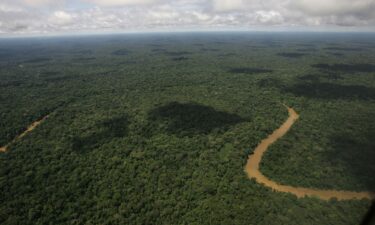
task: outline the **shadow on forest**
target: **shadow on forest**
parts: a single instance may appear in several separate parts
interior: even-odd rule
[[[83,137],[77,136],[72,139],[72,146],[73,150],[82,153],[90,151],[110,141],[115,138],[120,138],[126,136],[128,132],[128,127],[129,123],[126,116],[119,116],[121,117],[116,117],[106,120],[100,122],[95,125],[93,129],[96,130],[92,134]]]
[[[154,48],[156,49],[152,49],[151,52],[158,52],[156,53],[163,52],[167,52],[167,50],[163,48]]]
[[[277,55],[284,57],[291,58],[299,58],[308,54],[303,53],[298,53],[288,52],[290,53],[286,52],[282,52],[284,53],[278,53]]]
[[[78,57],[76,58],[75,58],[71,61],[78,62],[84,62],[98,59],[95,57]]]
[[[117,56],[125,56],[130,54],[132,52],[126,49],[121,49],[119,50],[114,51],[110,54]]]
[[[293,94],[297,96],[302,96],[311,98],[330,99],[375,99],[375,88],[368,87],[357,85],[343,85],[330,83],[312,82],[308,82],[304,83],[299,83],[294,85],[290,87],[283,88],[282,90]]]
[[[352,133],[347,133],[336,135],[331,138],[331,142],[333,147],[333,151],[329,152],[327,156],[328,159],[335,164],[336,163],[344,162],[350,172],[351,170],[351,177],[357,178],[359,183],[365,186],[368,190],[375,191],[375,177],[372,175],[375,174],[375,150],[375,145],[373,141],[372,141],[375,134],[374,130],[370,131],[366,129],[364,132],[356,135],[360,140],[360,141],[354,138]],[[344,174],[342,175],[349,176],[349,174]]]
[[[184,61],[190,59],[186,57],[175,57],[171,59],[174,61]]]
[[[336,73],[330,73],[328,74],[308,74],[300,76],[297,77],[297,79],[301,81],[314,82],[319,82],[321,77],[329,80],[334,80],[341,79],[342,77],[342,76]]]
[[[149,120],[154,121],[164,122],[166,125],[167,132],[174,134],[185,135],[208,133],[216,129],[220,130],[227,129],[231,126],[245,121],[246,120],[237,115],[221,111],[218,111],[211,107],[202,105],[195,103],[186,103],[172,102],[165,105],[159,107],[149,112]]]
[[[296,51],[303,52],[315,52],[318,50],[316,48],[312,47],[306,47],[304,48],[300,48],[296,49]]]
[[[192,54],[191,52],[183,51],[173,51],[175,52],[171,51],[165,51],[164,54],[168,56],[176,56],[176,57],[178,56],[182,56],[190,54]]]
[[[323,49],[327,50],[342,51],[361,51],[364,49],[360,48],[346,47],[326,47]]]
[[[213,48],[201,48],[200,51],[205,52],[217,52],[221,50],[214,48]]]
[[[266,78],[262,79],[257,82],[257,86],[263,88],[277,88],[283,92],[291,93],[297,96],[301,96],[310,98],[325,99],[352,99],[371,100],[375,99],[375,88],[358,85],[343,85],[334,83],[324,82],[321,81],[321,78],[332,80],[336,80],[342,78],[340,75],[333,73],[331,74],[308,74],[296,77],[296,81],[299,81],[293,85],[287,85],[280,80],[275,78]]]
[[[43,78],[44,81],[49,82],[61,82],[73,79],[77,79],[77,76],[71,75],[62,75],[58,76],[51,76]]]
[[[240,67],[236,68],[232,68],[227,71],[231,73],[244,74],[256,74],[265,73],[269,73],[273,72],[273,70],[267,69],[257,68],[243,67]]]
[[[0,87],[17,87],[24,84],[24,81],[18,80],[12,80],[8,81],[0,80]]]
[[[321,77],[323,76],[316,74],[305,74],[307,75],[298,76],[297,79],[302,81],[313,82],[319,82]]]
[[[59,71],[43,71],[45,72],[41,72],[40,75],[43,77],[47,77],[56,75],[60,75],[62,73]]]
[[[41,57],[39,58],[35,58],[27,60],[26,60],[22,63],[41,63],[50,61],[52,59],[48,58]]]
[[[347,73],[354,72],[366,72],[370,73],[371,72],[375,72],[375,65],[369,64],[335,64],[331,65],[327,64],[313,64],[312,67],[317,68],[323,70],[331,71],[344,72],[349,72]]]
[[[339,57],[345,56],[345,54],[337,52],[328,52],[328,54]]]
[[[273,78],[264,78],[266,79],[262,79],[257,82],[257,85],[262,88],[269,87],[273,87],[280,88],[282,84],[282,83],[279,79]]]
[[[94,53],[92,50],[79,50],[72,52],[75,54],[90,55]]]
[[[233,53],[223,53],[225,54],[220,54],[217,56],[222,57],[235,56],[237,56],[237,54]]]

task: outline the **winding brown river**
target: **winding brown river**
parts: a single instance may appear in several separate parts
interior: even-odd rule
[[[259,183],[276,191],[290,193],[295,195],[299,198],[307,196],[313,196],[317,197],[321,199],[328,200],[332,198],[336,198],[339,200],[362,199],[362,198],[371,199],[375,198],[375,192],[357,192],[349,191],[327,190],[314,189],[310,188],[296,187],[285,185],[279,184],[271,180],[262,174],[259,169],[259,165],[261,161],[263,155],[267,150],[269,146],[280,138],[285,135],[298,118],[300,116],[291,108],[287,107],[289,114],[288,119],[277,129],[270,135],[266,138],[261,141],[254,151],[254,153],[249,156],[245,169],[246,173],[247,173],[249,178],[254,178]]]
[[[6,145],[2,147],[0,147],[0,152],[6,152],[8,148],[9,145],[24,137],[27,134],[33,130],[39,125],[46,119],[48,118],[48,115],[34,122],[30,125],[28,126],[26,130],[16,137],[9,143]]]
[[[254,151],[249,157],[245,169],[247,174],[249,178],[255,178],[256,181],[276,191],[290,193],[296,195],[297,197],[314,196],[326,200],[333,198],[337,198],[339,200],[362,199],[362,198],[373,199],[375,198],[375,192],[358,192],[348,191],[328,190],[324,190],[308,188],[296,187],[285,185],[279,184],[271,180],[262,174],[259,169],[259,165],[261,161],[263,155],[270,145],[286,134],[291,127],[298,118],[300,116],[291,108],[287,107],[289,114],[288,119],[277,129],[270,135],[266,138],[261,141]],[[0,148],[0,152],[6,152],[9,145],[22,138],[27,134],[33,130],[39,125],[46,119],[48,118],[48,115],[41,119],[32,123],[24,132],[19,135],[6,145]]]

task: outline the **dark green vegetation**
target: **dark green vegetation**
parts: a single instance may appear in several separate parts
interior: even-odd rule
[[[121,117],[115,117],[99,122],[92,127],[90,127],[93,131],[88,134],[84,135],[80,135],[80,134],[72,136],[72,140],[68,140],[72,143],[72,149],[78,152],[90,151],[99,147],[105,143],[112,141],[112,139],[125,137],[127,133],[128,129],[128,121],[126,116]]]
[[[124,56],[130,54],[130,51],[126,49],[121,49],[119,50],[114,51],[113,50],[112,55],[120,56]]]
[[[298,199],[291,194],[276,193],[249,179],[243,171],[247,156],[257,144],[287,118],[287,112],[281,102],[294,107],[301,117],[289,133],[267,151],[261,167],[262,172],[277,182],[299,186],[356,190],[374,190],[375,156],[373,139],[375,132],[374,71],[375,49],[362,46],[375,46],[373,35],[291,34],[214,34],[146,35],[0,40],[0,146],[7,143],[34,121],[48,114],[48,119],[25,137],[10,146],[7,153],[0,154],[0,224],[268,224],[358,224],[371,203],[367,200],[339,201],[324,201],[312,198]],[[293,53],[305,48],[303,57],[280,57],[279,52]],[[335,57],[336,52],[346,57]]]
[[[350,73],[360,72],[375,73],[375,65],[371,64],[335,64],[331,65],[327,64],[314,64],[313,67],[318,68],[324,70],[335,72]]]
[[[246,74],[253,74],[264,73],[268,73],[272,72],[272,70],[259,68],[251,68],[241,67],[239,68],[235,68],[229,69],[230,74],[231,73]]]
[[[157,123],[165,121],[166,130],[173,134],[178,134],[182,136],[187,136],[192,135],[195,133],[209,134],[211,132],[216,128],[216,133],[226,128],[227,129],[231,126],[244,121],[240,116],[222,111],[218,111],[211,107],[193,103],[186,103],[184,104],[176,102],[172,102],[165,105],[157,108],[151,111],[149,117],[149,121],[156,121]]]
[[[335,46],[331,47],[326,47],[323,49],[328,50],[343,51],[360,51],[364,50],[362,48],[348,47],[338,47]]]
[[[279,56],[281,56],[289,58],[299,58],[306,55],[307,54],[302,53],[290,52],[285,52],[281,53],[278,53]]]

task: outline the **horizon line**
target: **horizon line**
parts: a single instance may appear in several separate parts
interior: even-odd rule
[[[265,30],[261,29],[257,30],[229,29],[222,29],[218,30],[208,29],[206,30],[202,29],[180,30],[143,30],[135,31],[137,30],[123,31],[101,31],[73,32],[64,32],[46,33],[24,34],[0,34],[0,39],[8,39],[15,38],[19,39],[26,38],[42,38],[65,37],[71,37],[94,36],[122,35],[134,35],[138,34],[142,35],[161,34],[175,34],[198,33],[231,33],[229,32],[238,33],[313,33],[320,34],[318,33],[333,34],[375,34],[375,30],[342,30],[336,29],[332,30],[324,29],[308,29],[305,28],[301,29],[271,29]]]

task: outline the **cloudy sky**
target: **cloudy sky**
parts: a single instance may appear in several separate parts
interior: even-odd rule
[[[375,0],[0,0],[0,36],[12,35],[65,34],[88,33],[115,32],[178,31],[191,30],[302,30],[357,31],[375,31]]]

